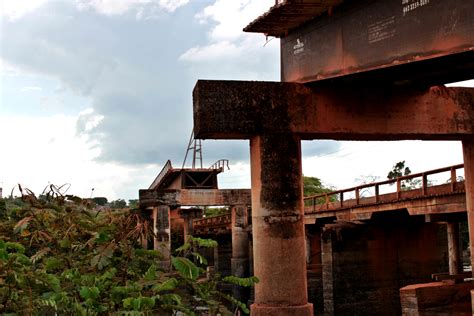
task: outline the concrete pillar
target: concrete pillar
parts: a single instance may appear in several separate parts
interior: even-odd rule
[[[334,275],[333,256],[332,233],[330,229],[323,228],[322,235],[322,242],[321,249],[322,253],[321,257],[322,263],[322,274],[323,292],[324,316],[330,316],[334,315]]]
[[[231,211],[232,217],[232,250],[231,267],[232,275],[239,277],[249,277],[249,235],[247,230],[248,222],[248,217],[247,206],[243,205],[232,207]],[[237,299],[245,303],[246,303],[249,298],[249,293],[248,288],[246,288],[234,285],[233,290],[233,296]]]
[[[447,225],[448,249],[448,253],[449,273],[451,275],[459,274],[463,272],[462,269],[462,264],[460,250],[459,227],[459,223],[455,222],[448,222]]]
[[[474,140],[466,140],[462,142],[463,148],[464,165],[465,175],[465,181],[466,201],[468,221],[469,233],[469,239],[471,258],[471,266],[474,266]]]
[[[465,181],[466,201],[468,229],[469,231],[469,240],[471,267],[474,267],[474,140],[473,139],[469,140],[465,140],[462,142],[463,148],[464,169],[465,173]],[[472,290],[471,292],[471,303],[472,309],[474,312],[474,298]],[[474,272],[474,269],[471,270]]]
[[[160,251],[163,257],[159,264],[164,268],[169,268],[170,264],[170,253],[171,249],[170,240],[170,208],[167,206],[161,206],[153,208],[153,225],[155,236],[154,245],[154,249]]]
[[[256,316],[263,315],[313,315],[313,305],[308,303],[307,292],[305,242],[302,183],[301,156],[300,140],[295,134],[279,133],[251,137],[250,141],[251,163],[253,246],[254,272],[260,281],[255,288],[255,303],[251,305],[251,313]]]
[[[188,237],[193,235],[194,234],[193,225],[193,220],[198,217],[202,216],[202,210],[198,209],[190,209],[186,210],[181,210],[181,215],[184,220],[183,230],[184,238],[184,242],[187,242],[189,238]]]

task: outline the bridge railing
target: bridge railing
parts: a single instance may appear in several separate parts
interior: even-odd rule
[[[149,189],[152,189],[156,187],[161,181],[168,172],[168,171],[172,169],[172,165],[170,160],[167,160],[167,161],[162,169],[158,175],[150,186]]]
[[[210,166],[209,169],[214,169],[216,170],[221,169],[223,172],[225,169],[226,166],[228,171],[230,169],[229,164],[229,160],[227,159],[220,159]]]
[[[464,168],[464,164],[459,164],[451,166],[408,175],[392,179],[358,186],[326,193],[304,197],[305,213],[311,213],[361,205],[372,204],[387,202],[409,198],[421,197],[433,194],[448,193],[452,193],[464,190],[463,180],[458,175],[458,170]],[[438,174],[445,173],[450,172],[450,177],[446,184],[439,185],[431,185],[428,176]],[[394,192],[381,194],[380,188],[385,185],[393,185],[396,184],[396,191]],[[368,191],[375,192],[370,196],[363,196]],[[415,183],[416,185],[407,187],[404,183]],[[351,199],[344,199],[351,193]]]
[[[227,225],[232,222],[231,221],[231,214],[223,214],[225,215],[220,215],[211,217],[207,217],[196,219],[193,220],[193,228],[208,227],[223,226]]]

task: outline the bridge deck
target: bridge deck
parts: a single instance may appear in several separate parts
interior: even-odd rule
[[[465,166],[461,164],[401,177],[396,179],[383,181],[318,195],[304,197],[305,207],[305,224],[312,224],[319,219],[323,218],[334,217],[339,220],[366,220],[372,218],[374,213],[398,210],[407,210],[410,215],[427,215],[466,212],[465,190],[463,178],[459,176],[459,170]],[[231,233],[231,216],[227,214],[222,216],[194,219],[195,234],[212,234]],[[448,183],[437,185],[429,185],[428,176],[438,175],[449,171],[450,177]],[[396,185],[396,191],[394,192],[380,194],[381,186]],[[406,184],[418,180],[419,188],[407,189]],[[356,196],[354,198],[346,198],[350,196]]]

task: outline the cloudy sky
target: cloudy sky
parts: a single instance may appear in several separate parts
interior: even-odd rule
[[[18,182],[39,193],[48,183],[60,184],[71,183],[70,193],[88,197],[94,187],[94,196],[131,199],[137,197],[139,189],[148,187],[167,159],[171,159],[175,167],[181,166],[192,127],[192,89],[197,79],[279,80],[279,41],[275,39],[268,42],[263,35],[242,33],[243,27],[274,4],[272,0],[0,0],[0,129],[1,141],[0,162],[0,185],[7,194]],[[386,143],[314,141],[303,143],[304,175],[319,176],[326,184],[341,188],[355,184],[360,176],[370,175],[384,177],[396,161],[405,160],[414,172],[462,162],[461,145],[456,142],[435,143],[425,142],[396,142]],[[248,141],[203,141],[204,166],[208,166],[220,158],[231,159],[231,170],[220,177],[221,187],[250,187]]]

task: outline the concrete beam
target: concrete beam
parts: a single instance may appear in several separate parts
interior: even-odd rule
[[[162,190],[139,190],[139,199],[141,208],[154,207],[159,205],[182,206],[209,206],[232,205],[251,205],[251,194],[250,189],[199,189],[189,190],[185,189],[181,190],[166,189]]]
[[[196,85],[193,93],[194,101],[194,131],[197,138],[208,139],[248,139],[255,135],[278,133],[295,133],[302,139],[369,140],[453,140],[470,139],[474,133],[474,89],[435,87],[422,89],[394,88],[353,88],[345,86],[336,88],[321,87],[315,88],[296,83],[280,82],[222,81],[199,80]]]

